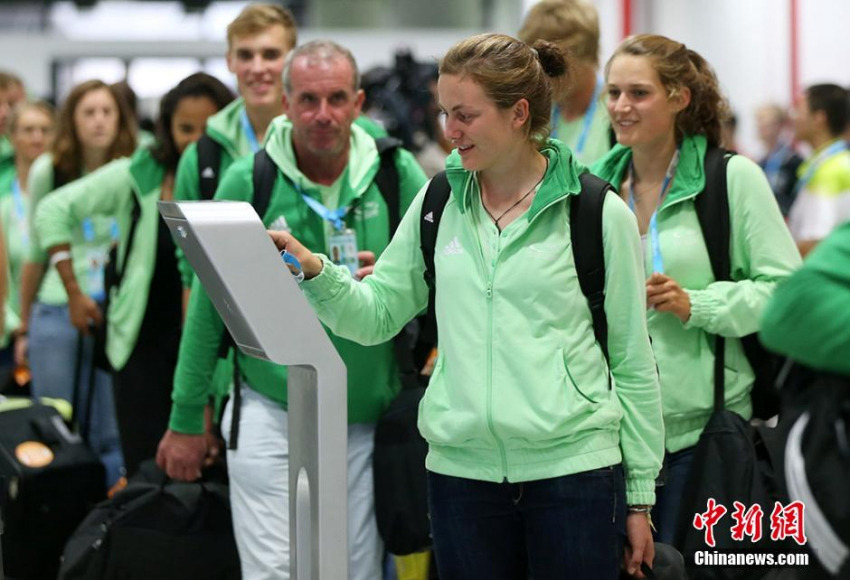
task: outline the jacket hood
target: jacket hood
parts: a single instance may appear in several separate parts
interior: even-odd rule
[[[135,185],[135,189],[141,197],[154,192],[158,192],[163,180],[165,171],[163,166],[153,158],[150,148],[140,148],[132,155],[129,169],[131,178]]]
[[[374,180],[380,165],[379,157],[374,139],[358,126],[352,123],[351,130],[349,158],[347,167],[343,175],[344,182],[342,187],[340,200],[345,202],[364,194]],[[297,166],[292,141],[292,125],[287,117],[281,116],[272,121],[265,147],[269,155],[282,171],[301,191],[307,192],[314,186]]]
[[[228,153],[234,159],[241,157],[239,151],[242,150],[240,146],[240,140],[246,139],[242,134],[240,115],[245,108],[244,101],[241,97],[233,101],[217,113],[207,119],[206,133],[214,140],[220,144]]]
[[[572,151],[561,141],[554,139],[548,139],[545,146],[539,151],[548,158],[548,165],[545,177],[537,193],[527,214],[527,218],[530,222],[540,211],[555,201],[580,192],[581,187],[578,175],[588,171],[587,167],[577,160]],[[451,152],[446,161],[446,173],[453,195],[457,196],[461,211],[465,212],[471,202],[469,188],[475,173],[463,168],[459,153],[456,149]]]
[[[706,138],[702,135],[685,136],[680,146],[679,160],[672,186],[663,203],[662,207],[693,196],[704,190],[705,184],[704,157],[708,147]],[[602,159],[593,165],[593,173],[613,184],[617,189],[624,178],[632,159],[632,149],[618,144]]]

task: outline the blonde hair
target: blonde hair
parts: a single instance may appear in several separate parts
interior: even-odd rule
[[[50,104],[45,101],[34,101],[28,102],[24,101],[13,108],[8,121],[8,130],[10,134],[17,128],[17,125],[24,112],[31,110],[36,110],[44,114],[50,120],[51,126],[55,126],[56,122],[56,117],[55,110]]]
[[[529,119],[527,130],[529,139],[542,146],[549,134],[552,94],[550,78],[568,75],[568,62],[564,50],[553,43],[539,40],[531,46],[507,35],[490,33],[470,37],[454,45],[439,63],[439,75],[456,75],[470,79],[482,87],[485,94],[501,109],[508,109],[524,98],[529,102]]]
[[[597,68],[599,64],[599,53],[600,31],[598,13],[593,5],[583,0],[541,0],[530,9],[518,33],[519,38],[530,45],[536,40],[545,40],[559,45],[567,49],[571,57],[580,62],[591,64]]]
[[[721,125],[731,115],[728,103],[722,93],[715,72],[703,57],[683,44],[660,35],[643,34],[628,38],[620,44],[606,64],[605,75],[607,79],[612,61],[620,55],[643,56],[648,58],[669,98],[675,97],[686,87],[690,92],[690,104],[677,115],[675,124],[678,140],[687,135],[704,134],[709,144],[715,146],[721,143]]]
[[[278,25],[282,26],[285,31],[289,43],[287,50],[293,49],[297,42],[297,31],[295,18],[289,10],[281,6],[273,4],[257,3],[246,6],[234,20],[227,26],[227,33],[228,49],[232,48],[235,38],[255,35],[273,26]]]

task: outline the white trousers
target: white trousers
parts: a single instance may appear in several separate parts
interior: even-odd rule
[[[235,537],[241,562],[243,580],[289,580],[290,545],[289,538],[289,501],[288,478],[289,459],[288,438],[288,413],[278,403],[243,385],[241,414],[237,450],[227,450],[231,505]],[[349,580],[378,580],[382,577],[381,566],[383,544],[379,537],[375,518],[372,461],[374,434],[374,424],[356,424],[348,426],[348,526]],[[229,440],[232,412],[232,398],[224,414],[222,429],[225,440]]]

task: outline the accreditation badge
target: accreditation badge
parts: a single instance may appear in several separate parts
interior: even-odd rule
[[[358,253],[356,235],[353,229],[348,228],[335,231],[329,238],[329,257],[333,263],[347,267],[353,277],[359,267]]]

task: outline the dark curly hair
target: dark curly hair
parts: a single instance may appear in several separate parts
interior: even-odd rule
[[[220,80],[206,73],[200,72],[191,75],[182,80],[161,99],[159,116],[156,126],[157,144],[152,147],[151,153],[154,159],[165,167],[167,171],[175,171],[180,157],[171,129],[173,117],[177,107],[182,99],[193,97],[207,97],[216,105],[217,110],[221,110],[234,99],[233,93]]]
[[[720,89],[719,82],[713,69],[703,57],[683,44],[660,35],[643,34],[628,38],[620,44],[606,64],[605,71],[606,79],[614,59],[621,55],[644,56],[648,58],[667,92],[668,98],[676,96],[683,88],[689,89],[691,96],[689,105],[676,116],[677,141],[687,135],[704,134],[709,144],[713,146],[719,145],[721,138],[721,123],[731,115],[728,103]]]
[[[537,40],[531,46],[507,35],[490,33],[470,37],[454,45],[439,63],[439,75],[457,75],[469,78],[481,86],[488,97],[501,109],[512,108],[522,97],[528,101],[530,117],[527,127],[529,138],[541,146],[549,135],[552,97],[551,79],[569,76],[568,57],[564,49],[548,41]]]

